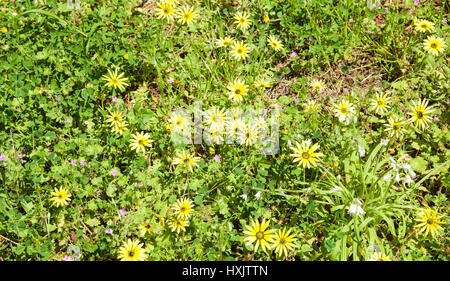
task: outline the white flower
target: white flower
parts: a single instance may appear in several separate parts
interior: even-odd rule
[[[410,176],[408,175],[406,175],[405,182],[404,183],[406,184],[413,183],[413,182]]]
[[[386,174],[383,178],[384,180],[389,181],[391,178],[391,173]]]
[[[292,145],[292,144],[291,140],[288,140],[288,146],[291,147]]]
[[[361,158],[363,158],[365,155],[365,150],[364,146],[360,145],[358,145],[358,150]]]
[[[342,191],[342,188],[338,186],[334,186],[329,192],[332,193]]]
[[[395,177],[395,181],[399,182],[400,181],[400,177],[398,171]]]
[[[361,207],[362,203],[360,199],[354,199],[352,204],[350,206],[348,212],[349,214],[364,215],[366,213]]]
[[[381,139],[380,144],[384,146],[387,146],[389,142],[389,139]]]
[[[259,191],[255,194],[255,198],[257,199],[260,199],[261,195],[261,191]]]
[[[247,200],[247,194],[243,194],[239,196],[245,200]]]
[[[339,175],[336,177],[340,182],[341,178],[341,175]]]

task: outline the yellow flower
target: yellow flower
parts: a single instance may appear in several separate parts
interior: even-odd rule
[[[315,100],[308,100],[307,102],[303,104],[304,108],[305,111],[308,112],[317,112],[318,110],[318,106]]]
[[[433,29],[434,25],[434,23],[426,20],[415,20],[414,24],[417,31],[422,32],[431,31]]]
[[[377,252],[373,254],[369,259],[369,261],[390,261],[390,258],[382,253],[381,252]]]
[[[225,114],[224,109],[219,110],[219,109],[215,107],[211,107],[208,111],[205,112],[205,117],[204,121],[206,126],[211,126],[211,129],[222,129],[224,124]]]
[[[169,119],[169,125],[170,131],[180,132],[181,131],[184,129],[186,124],[185,119],[183,115],[176,112],[175,111]]]
[[[246,12],[237,12],[235,16],[234,15],[235,22],[242,31],[245,31],[251,24],[249,17]]]
[[[146,251],[143,247],[143,244],[139,242],[141,241],[128,239],[128,241],[127,242],[123,242],[123,244],[119,250],[119,253],[118,258],[122,261],[142,261],[146,259],[147,257]]]
[[[243,96],[247,95],[247,87],[244,82],[244,81],[241,80],[236,78],[233,83],[231,81],[229,84],[227,88],[229,90],[228,95],[229,95],[229,99],[233,101],[240,102],[243,100]]]
[[[321,153],[315,153],[315,151],[319,146],[318,142],[312,146],[311,147],[311,143],[308,139],[307,141],[303,141],[300,145],[300,143],[296,142],[296,146],[295,146],[291,149],[293,149],[294,153],[289,156],[295,157],[294,158],[294,163],[299,162],[303,167],[304,168],[310,168],[312,164],[312,166],[317,166],[316,160],[317,161],[319,156],[320,157],[324,155]]]
[[[260,88],[263,89],[269,88],[271,87],[271,83],[264,80],[265,79],[261,79],[256,81],[255,82],[254,84],[256,88]]]
[[[2,27],[1,30],[3,33],[7,33],[8,31],[9,30],[5,27]]]
[[[248,124],[249,125],[244,125],[244,126],[238,133],[238,137],[239,143],[248,146],[255,144],[257,140],[258,134],[258,130],[257,126]]]
[[[117,125],[112,127],[112,131],[115,133],[122,135],[124,130],[129,130],[127,129],[127,125],[128,125],[126,121],[123,121],[117,124]]]
[[[312,84],[310,84],[312,88],[316,91],[319,91],[326,88],[326,86],[324,82],[323,81],[314,79],[311,83]]]
[[[355,109],[352,103],[345,99],[334,105],[336,107],[332,110],[337,114],[340,122],[344,122],[345,120],[348,124],[350,122],[351,118],[353,118],[355,114]]]
[[[177,218],[180,218],[184,220],[188,219],[190,217],[193,207],[192,202],[190,199],[182,198],[183,199],[179,199],[173,204],[171,209],[176,212],[177,216]]]
[[[403,135],[405,131],[406,131],[404,126],[405,122],[404,121],[399,119],[397,116],[393,115],[388,119],[388,123],[384,125],[386,126],[386,127],[385,131],[389,132],[391,137],[395,137],[398,138],[402,135]]]
[[[436,56],[443,52],[445,47],[446,47],[446,44],[442,38],[439,38],[435,36],[429,36],[423,43],[425,51],[427,51],[435,56]]]
[[[165,225],[165,221],[163,217],[157,214],[156,213],[156,217],[158,218],[158,223],[160,226],[164,226]]]
[[[268,23],[270,19],[268,15],[265,15],[263,19],[264,24],[265,23]]]
[[[109,118],[105,121],[112,123],[110,125],[113,127],[118,127],[124,119],[124,115],[117,111],[110,112],[109,110],[107,111],[111,114],[107,117]]]
[[[282,256],[284,252],[284,256],[287,257],[288,253],[288,250],[290,250],[297,247],[293,242],[297,240],[295,237],[297,235],[294,233],[290,235],[289,235],[291,231],[290,228],[286,233],[286,229],[285,227],[282,231],[280,230],[275,234],[274,241],[271,249],[275,249],[276,254]]]
[[[126,88],[124,87],[129,85],[128,84],[126,81],[129,79],[127,78],[123,78],[121,77],[125,74],[123,73],[122,73],[118,75],[117,73],[117,69],[113,72],[115,73],[112,72],[108,69],[109,76],[105,75],[102,76],[102,79],[108,82],[105,85],[109,87],[117,88],[122,91],[123,90]]]
[[[167,19],[169,22],[172,18],[173,20],[174,13],[174,9],[172,5],[169,1],[168,1],[158,4],[158,8],[155,9],[155,13],[158,17],[160,19]]]
[[[276,230],[272,230],[267,229],[269,225],[270,221],[266,221],[264,217],[260,224],[258,220],[251,220],[251,226],[247,225],[244,227],[248,230],[242,232],[248,236],[244,238],[244,242],[248,245],[255,243],[254,251],[256,252],[260,245],[263,250],[270,249],[270,245],[273,241],[274,236],[273,233]]]
[[[55,197],[53,197],[49,200],[53,201],[52,204],[57,207],[62,206],[68,205],[68,203],[71,199],[70,200],[71,195],[70,194],[66,189],[62,188],[59,189],[55,188],[54,192],[51,192],[51,194]]]
[[[387,95],[377,93],[375,98],[371,100],[372,110],[376,110],[375,111],[377,114],[379,110],[383,114],[385,110],[389,109],[390,106],[388,104],[391,99],[392,98],[385,96]]]
[[[232,52],[232,56],[237,60],[242,60],[248,57],[248,46],[241,41],[240,42],[236,42],[231,46]]]
[[[149,133],[139,132],[141,133],[132,134],[132,138],[131,140],[130,147],[138,153],[141,151],[143,152],[141,153],[145,153],[145,148],[151,146],[151,144],[152,140],[148,139],[151,137],[147,134]]]
[[[124,54],[124,56],[123,57],[128,60],[129,59],[129,55],[128,54]]]
[[[420,128],[425,129],[428,127],[428,123],[430,123],[432,118],[431,115],[434,111],[433,106],[427,107],[429,101],[425,100],[419,100],[418,104],[414,101],[412,106],[410,107],[411,111],[409,114],[411,115],[410,121],[415,123],[416,126]]]
[[[186,228],[189,224],[189,222],[180,218],[174,217],[169,221],[168,225],[174,233],[176,231],[178,234],[182,229],[182,231],[186,231]]]
[[[179,19],[183,24],[185,23],[188,25],[192,24],[197,16],[197,14],[194,9],[193,7],[189,7],[187,6],[182,8],[178,11],[177,15]]]
[[[180,151],[182,152],[177,152],[177,154],[175,158],[173,159],[172,163],[173,165],[177,165],[177,167],[186,167],[191,171],[189,172],[193,172],[193,168],[194,166],[198,166],[198,163],[197,163],[200,159],[200,157],[194,157],[194,154],[190,154],[188,153],[184,150]]]
[[[140,233],[143,237],[146,233],[151,233],[153,229],[153,225],[150,223],[145,223],[145,224],[140,226]]]
[[[283,45],[280,40],[275,37],[272,35],[271,34],[267,40],[267,41],[271,47],[275,49],[276,51],[281,50],[283,49]]]
[[[441,224],[445,223],[440,220],[443,216],[438,216],[436,211],[428,207],[419,210],[419,217],[420,218],[416,219],[420,223],[415,226],[420,229],[419,230],[418,232],[419,234],[425,231],[425,236],[426,236],[430,233],[431,233],[433,238],[438,231],[438,230],[442,230]]]
[[[225,47],[232,44],[233,42],[234,44],[234,39],[230,37],[227,36],[227,37],[217,39],[216,41],[216,45],[219,47]]]

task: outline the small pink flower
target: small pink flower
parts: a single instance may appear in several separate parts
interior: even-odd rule
[[[71,165],[76,165],[77,161],[78,160],[73,159],[75,160],[71,160]]]
[[[116,176],[117,172],[117,170],[113,169],[112,171],[111,169],[111,174],[112,176]]]
[[[319,91],[320,93],[324,93],[325,92],[325,88],[321,88]]]
[[[353,140],[355,141],[353,142],[358,143],[358,140],[356,139]]]
[[[118,101],[118,98],[117,97],[113,97],[112,99],[112,103],[114,103]]]
[[[161,234],[161,231],[156,232],[159,234]]]
[[[344,88],[344,92],[349,92],[351,90],[348,88]]]
[[[297,104],[299,101],[299,99],[298,98],[294,98],[294,100]]]
[[[143,185],[142,182],[138,182],[137,185],[140,187]]]
[[[221,159],[220,155],[216,155],[215,154],[214,159],[216,162],[220,162],[220,157]]]
[[[57,97],[57,101],[61,101],[61,98],[59,97]]]
[[[278,110],[280,110],[282,108],[278,105],[277,104],[275,108]]]
[[[442,23],[446,24],[444,23],[447,23],[447,19],[443,19],[442,22]]]
[[[172,84],[174,81],[174,79],[173,78],[169,78],[168,81],[168,82]]]
[[[112,234],[112,230],[113,229],[109,228],[105,230],[105,233],[108,234]]]
[[[289,55],[294,58],[297,57],[298,57],[297,53],[295,52],[293,52]]]
[[[416,5],[418,5],[420,2],[420,0],[415,0],[414,3]]]
[[[71,256],[67,255],[66,254],[63,258],[64,261],[71,261]]]
[[[435,116],[434,119],[436,121],[440,121],[439,117],[437,116]]]
[[[79,164],[82,166],[85,166],[86,164],[87,163],[83,160],[81,160]]]
[[[65,123],[70,123],[72,121],[69,119],[64,120]]]
[[[309,38],[309,41],[312,42],[314,41],[314,38]]]
[[[125,215],[127,213],[125,209],[120,209],[119,212],[120,215]]]
[[[24,155],[21,153],[19,153],[18,156],[19,159],[22,159]]]
[[[2,161],[6,160],[6,156],[3,154],[1,154],[0,157],[0,161]]]

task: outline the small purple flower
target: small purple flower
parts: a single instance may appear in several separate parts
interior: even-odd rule
[[[274,107],[278,110],[280,110],[282,108],[278,105],[277,105]]]
[[[309,41],[312,42],[314,41],[314,38],[310,37],[312,38],[309,38]]]
[[[142,182],[138,182],[137,185],[140,187],[143,185]]]
[[[83,160],[81,160],[79,164],[82,166],[85,166],[86,164],[87,163]]]
[[[215,154],[214,159],[216,162],[220,162],[220,157],[221,159],[220,155],[216,155]]]
[[[118,101],[118,97],[113,97],[112,99],[112,103],[114,103]]]
[[[174,79],[173,78],[169,78],[168,81],[168,82],[172,84],[174,81]]]
[[[22,159],[24,155],[21,153],[19,153],[18,156],[19,159]]]
[[[161,231],[156,232],[159,234],[161,234]]]
[[[344,88],[344,92],[349,92],[351,90],[348,88]]]
[[[443,19],[442,22],[442,23],[446,24],[447,23],[447,19]]]
[[[113,169],[112,171],[111,169],[111,174],[112,176],[116,176],[117,172],[117,170]]]
[[[57,97],[57,101],[61,101],[61,98],[59,97]]]
[[[325,88],[321,88],[319,91],[320,93],[324,93],[325,92]]]
[[[120,209],[119,212],[120,215],[125,215],[127,213],[125,209]]]
[[[298,57],[297,53],[295,52],[293,52],[289,55],[294,58],[297,57]]]
[[[418,5],[420,2],[420,0],[415,0],[414,3],[414,5]]]
[[[299,99],[298,98],[294,98],[294,100],[297,104],[299,101]]]
[[[63,258],[63,261],[71,261],[71,256],[67,255],[66,254]]]
[[[73,159],[72,161],[71,159],[71,165],[76,165],[77,164],[77,160]]]
[[[118,184],[114,184],[114,187],[118,188],[116,187],[120,186]]]
[[[436,121],[440,121],[439,117],[437,116],[435,116],[434,119]]]
[[[353,140],[355,141],[353,142],[358,143],[358,140],[356,139]]]
[[[6,160],[6,156],[3,154],[1,154],[0,157],[0,161],[2,161]]]
[[[109,228],[105,230],[105,233],[108,234],[112,234],[112,230],[113,229]]]
[[[65,123],[70,123],[72,121],[69,119],[64,120]]]

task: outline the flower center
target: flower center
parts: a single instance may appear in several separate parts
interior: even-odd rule
[[[241,91],[240,89],[236,89],[235,92],[236,95],[240,95]]]
[[[378,106],[383,106],[384,104],[385,103],[381,100],[378,100],[377,102]]]
[[[417,115],[418,119],[422,119],[423,117],[423,112],[421,111],[417,111]]]
[[[256,235],[257,239],[263,239],[264,235],[263,232],[257,232]]]
[[[302,154],[302,158],[305,159],[309,159],[310,156],[308,152],[303,152]]]
[[[399,125],[395,124],[393,126],[393,130],[395,131],[399,130]]]
[[[430,44],[430,47],[433,49],[437,49],[438,46],[437,43],[434,42]]]
[[[132,251],[130,251],[129,254],[130,257],[133,257],[135,253]]]
[[[286,243],[285,239],[281,239],[280,242],[280,244],[284,245]]]
[[[432,218],[428,218],[430,219],[426,219],[428,220],[426,221],[428,225],[430,225],[434,224],[434,220]]]

